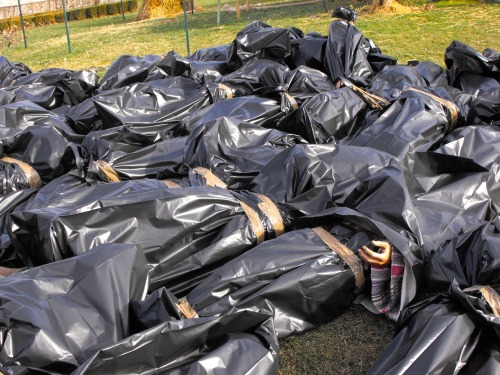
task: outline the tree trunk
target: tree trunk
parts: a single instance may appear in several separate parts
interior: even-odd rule
[[[392,0],[373,0],[375,7],[381,7],[388,6],[392,5]]]

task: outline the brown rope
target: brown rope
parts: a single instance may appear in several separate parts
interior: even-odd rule
[[[295,110],[299,108],[299,106],[296,100],[289,94],[285,92],[284,94],[287,99],[291,105],[293,110]]]
[[[388,101],[381,97],[374,94],[368,92],[360,88],[355,85],[352,85],[352,89],[355,91],[360,93],[363,97],[370,105],[373,109],[381,109],[384,107],[379,103],[383,103],[385,105],[391,104]]]
[[[353,251],[348,248],[339,241],[327,231],[320,227],[317,227],[312,229],[321,239],[327,246],[342,258],[351,269],[355,276],[355,283],[356,287],[361,288],[365,285],[365,278],[363,272],[363,267],[361,262],[359,258],[355,255]]]
[[[0,159],[0,160],[4,162],[18,165],[21,169],[27,181],[30,188],[37,189],[42,186],[42,182],[40,176],[34,168],[28,164],[19,160],[6,156]]]
[[[197,318],[199,317],[197,313],[192,307],[185,296],[184,298],[179,299],[179,301],[180,302],[176,303],[176,306],[179,310],[185,317],[189,319],[193,318]]]
[[[225,92],[226,96],[226,99],[232,99],[234,97],[232,89],[226,85],[219,83],[218,88]]]
[[[454,129],[458,121],[458,110],[455,104],[451,102],[430,93],[416,88],[411,87],[409,90],[410,91],[418,92],[422,94],[426,95],[432,98],[441,104],[445,107],[450,111],[451,129]]]
[[[96,163],[99,170],[106,178],[108,183],[109,182],[117,182],[121,181],[121,180],[117,173],[112,167],[111,165],[106,162],[102,160],[97,160]]]
[[[483,295],[485,299],[491,307],[493,312],[495,316],[500,318],[500,297],[498,293],[492,288],[489,286],[483,286],[479,289]]]

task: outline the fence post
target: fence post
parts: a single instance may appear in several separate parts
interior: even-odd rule
[[[69,54],[70,52],[71,54],[72,50],[70,38],[68,23],[66,8],[65,0],[62,0],[63,12],[64,14],[65,26],[67,38]]]
[[[190,54],[190,50],[189,37],[188,28],[187,13],[187,9],[186,0],[183,0],[184,14],[185,33],[186,36],[187,52],[188,57]]]
[[[18,4],[20,16],[22,30],[24,42],[25,48],[27,48],[27,43],[25,31],[24,22],[22,13],[20,0],[18,0]]]
[[[121,0],[121,6],[122,14],[123,22],[125,23],[124,7],[124,5],[123,0]]]
[[[218,0],[217,11],[217,26],[221,25],[220,24],[220,0]]]

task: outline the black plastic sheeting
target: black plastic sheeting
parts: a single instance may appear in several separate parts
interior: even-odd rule
[[[385,54],[353,24],[358,14],[344,7],[334,12],[328,36],[272,26],[256,20],[238,33],[232,43],[202,49],[185,58],[172,50],[164,55],[122,56],[112,63],[100,81],[94,72],[52,68],[33,73],[25,65],[0,58],[0,372],[7,374],[130,374],[153,373],[186,374],[278,374],[279,339],[312,329],[337,317],[356,301],[370,307],[371,268],[357,257],[357,249],[386,238],[405,258],[401,297],[389,316],[398,320],[396,337],[373,365],[369,374],[497,374],[500,370],[500,177],[500,58],[492,48],[481,53],[455,40],[444,52],[446,68],[424,60],[401,64]]]
[[[14,274],[0,281],[1,297],[0,329],[2,340],[2,349],[0,353],[2,366],[14,366],[18,365],[51,369],[57,371],[71,371],[94,354],[95,350],[118,341],[129,336],[133,332],[131,328],[131,318],[128,306],[132,300],[143,298],[146,292],[148,281],[144,257],[136,246],[121,244],[107,244],[81,256]]]

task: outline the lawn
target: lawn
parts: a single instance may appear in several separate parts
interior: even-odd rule
[[[64,24],[27,29],[28,49],[23,48],[22,35],[19,31],[14,45],[0,47],[0,53],[11,60],[25,63],[35,71],[50,67],[63,67],[73,69],[92,68],[102,73],[113,60],[124,54],[132,55],[161,54],[174,50],[183,55],[187,55],[183,16],[134,22],[135,14],[127,14],[124,24],[121,15],[85,21],[77,21],[69,23],[73,52],[68,53]],[[442,65],[444,50],[455,39],[462,41],[481,51],[485,48],[500,49],[499,33],[500,29],[500,5],[457,0],[453,2],[432,3],[434,9],[426,10],[416,7],[406,14],[360,14],[356,26],[382,49],[383,53],[396,57],[403,63],[409,59],[430,60]],[[209,46],[231,42],[239,30],[255,19],[279,27],[295,26],[306,32],[314,30],[326,35],[331,18],[329,13],[325,13],[321,2],[298,5],[284,2],[282,7],[269,9],[253,9],[249,12],[243,11],[240,20],[236,20],[235,13],[221,12],[221,26],[216,25],[216,0],[199,0],[195,3],[200,10],[188,16],[190,43],[190,51]],[[364,5],[361,1],[356,3],[357,8]],[[333,9],[334,5],[331,1],[328,6]]]

